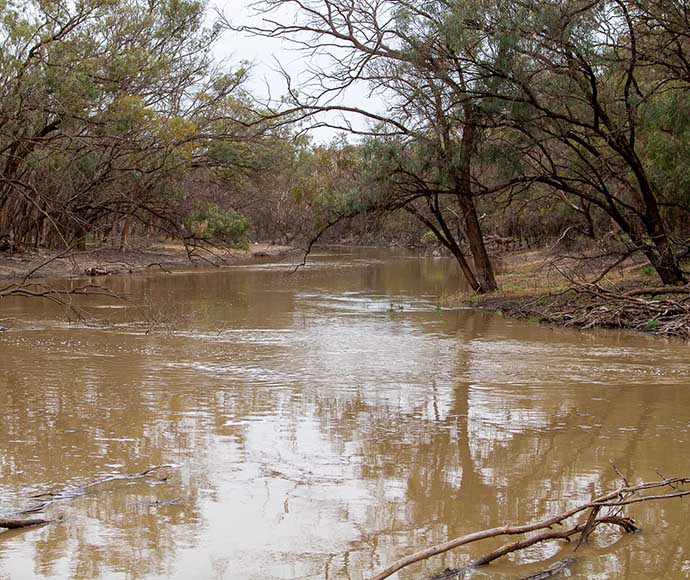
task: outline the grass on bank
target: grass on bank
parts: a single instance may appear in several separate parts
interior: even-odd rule
[[[499,257],[495,265],[497,281],[499,288],[496,292],[481,294],[470,291],[459,291],[444,295],[440,303],[444,306],[480,305],[489,301],[503,299],[507,300],[545,297],[563,292],[572,287],[574,281],[580,283],[596,281],[601,275],[596,263],[584,263],[568,258],[559,259],[549,255],[545,250],[532,250],[512,253]],[[660,284],[652,267],[644,263],[637,263],[629,260],[607,273],[599,282],[611,286],[623,285],[628,288]],[[690,269],[690,263],[684,269]]]
[[[496,265],[496,277],[499,288],[496,292],[485,294],[480,294],[470,291],[460,291],[444,295],[441,299],[441,305],[447,307],[465,305],[478,305],[490,299],[512,299],[532,297],[563,291],[569,286],[569,281],[560,271],[547,262],[545,252],[541,251],[530,251],[505,255],[498,259]]]
[[[601,269],[594,261],[586,262],[549,257],[545,252],[533,251],[516,253],[502,257],[497,268],[498,291],[490,294],[459,292],[445,296],[441,303],[445,306],[473,305],[488,309],[498,310],[510,316],[549,324],[586,329],[595,327],[629,329],[666,336],[675,336],[690,340],[690,290],[681,287],[680,292],[660,293],[639,292],[640,288],[655,289],[662,286],[650,265],[629,260],[602,276]]]

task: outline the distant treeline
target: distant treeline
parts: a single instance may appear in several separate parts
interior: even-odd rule
[[[190,243],[242,244],[250,238],[287,243],[329,239],[442,245],[455,257],[470,284],[479,292],[496,289],[488,241],[500,245],[559,243],[568,248],[586,247],[607,267],[635,254],[644,258],[665,284],[685,283],[682,261],[688,256],[690,190],[690,6],[678,0],[555,1],[505,0],[379,0],[266,0],[264,9],[274,12],[241,29],[243,33],[284,39],[302,49],[311,78],[298,88],[290,78],[280,101],[260,103],[246,90],[247,68],[224,69],[214,61],[212,48],[232,20],[205,27],[209,15],[204,3],[188,0],[129,0],[73,1],[11,0],[0,5],[0,248],[77,248],[89,243],[126,245],[132,235],[176,237]],[[314,145],[307,136],[310,125],[338,125],[332,113],[344,112],[343,136],[329,145]],[[347,96],[354,86],[372,91],[371,108],[349,106]],[[347,122],[354,114],[369,120],[369,130],[356,129]],[[282,14],[296,14],[282,25]]]

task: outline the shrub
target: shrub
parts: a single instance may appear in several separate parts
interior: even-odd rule
[[[194,235],[208,240],[219,241],[235,247],[246,247],[248,242],[247,235],[250,228],[249,220],[237,212],[231,209],[224,209],[214,204],[208,204],[193,211],[187,221],[187,225]]]

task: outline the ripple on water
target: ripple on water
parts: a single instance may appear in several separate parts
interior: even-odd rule
[[[26,321],[0,336],[0,496],[2,513],[24,506],[25,495],[92,480],[101,474],[138,471],[157,463],[180,463],[180,469],[164,484],[113,486],[60,506],[68,514],[63,527],[51,527],[3,540],[0,569],[17,578],[123,577],[162,578],[314,578],[359,578],[409,552],[465,532],[563,510],[613,482],[609,460],[641,477],[690,468],[686,450],[690,423],[689,364],[686,346],[609,333],[573,333],[533,326],[471,310],[437,311],[439,296],[453,281],[448,261],[370,257],[328,251],[292,277],[285,274],[292,264],[237,267],[220,272],[112,279],[132,296],[159,295],[182,313],[175,330],[149,333],[143,310],[135,309],[101,328],[69,324],[36,306],[27,306]],[[675,547],[688,548],[682,533],[686,515],[675,506],[642,513],[649,530],[680,530],[673,542],[645,545],[649,534],[634,537],[635,550],[620,547],[621,561],[600,568],[591,545],[583,577],[599,577],[608,571],[625,580],[654,577],[654,558],[674,563]],[[405,580],[464,562],[475,554],[469,548],[400,577]],[[509,564],[492,566],[491,577],[510,578],[521,574]],[[151,509],[151,502],[183,498],[180,504]],[[528,560],[556,552],[534,551]],[[112,310],[93,302],[97,313]]]

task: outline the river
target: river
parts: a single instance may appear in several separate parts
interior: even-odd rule
[[[35,494],[78,487],[113,474],[135,473],[157,464],[174,464],[167,482],[154,478],[108,482],[47,508],[49,517],[65,516],[61,524],[0,534],[0,578],[308,580],[363,579],[408,553],[464,533],[503,524],[524,522],[558,512],[618,483],[610,461],[634,481],[690,474],[690,350],[684,343],[620,332],[559,330],[468,308],[445,308],[444,295],[460,287],[457,271],[449,260],[381,250],[321,249],[295,274],[289,264],[257,263],[208,272],[132,275],[98,280],[130,298],[127,304],[99,296],[79,302],[91,315],[90,323],[69,323],[58,306],[39,300],[3,299],[0,318],[11,318],[10,330],[0,334],[0,517],[32,505]],[[690,507],[686,499],[636,505],[629,512],[643,529],[640,534],[601,533],[579,550],[570,577],[594,579],[678,579],[690,577]],[[572,547],[551,543],[499,561],[471,577],[513,579],[541,569],[535,561],[571,553]],[[496,546],[496,542],[453,551],[398,573],[398,580],[414,580],[464,563]]]

